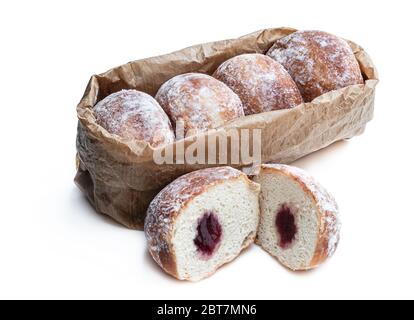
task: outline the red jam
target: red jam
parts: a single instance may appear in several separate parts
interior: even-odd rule
[[[287,204],[283,204],[277,213],[276,218],[276,228],[279,235],[279,246],[283,249],[288,248],[293,242],[297,233],[297,227],[295,223],[295,217],[290,208]]]
[[[218,220],[218,217],[212,212],[206,212],[200,220],[199,218],[197,229],[197,235],[194,240],[194,244],[196,245],[198,250],[202,255],[210,258],[217,248],[221,240],[222,234],[222,228]]]

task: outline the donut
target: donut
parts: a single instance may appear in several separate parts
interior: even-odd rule
[[[364,82],[359,65],[350,46],[345,40],[325,32],[317,31],[298,31],[276,41],[267,53],[267,55],[284,66],[296,83],[305,101],[310,102],[320,95],[352,85],[363,84]]]
[[[108,96],[99,102],[94,106],[93,110],[97,123],[110,133],[125,139],[145,141],[154,147],[158,147],[172,143],[175,139],[171,124],[169,118],[154,98],[147,94],[136,90],[122,90]]]
[[[254,242],[259,221],[259,204],[258,200],[259,186],[253,182],[242,172],[230,167],[219,167],[194,171],[179,178],[162,190],[151,203],[148,209],[144,228],[150,253],[159,266],[169,274],[181,280],[198,281],[212,275],[220,266],[231,261],[237,257],[242,250]]]
[[[334,198],[317,182],[303,170],[285,165],[267,164],[261,166],[260,173],[252,179],[261,185],[260,202],[261,213],[256,243],[271,255],[278,259],[281,264],[292,270],[308,270],[316,267],[333,255],[337,247],[339,239],[340,225],[338,214],[338,207]]]
[[[223,83],[208,75],[199,73],[188,73],[173,77],[161,86],[156,95],[156,99],[170,118],[175,129],[180,122],[184,130],[184,136],[190,136],[211,129],[217,128],[234,119],[244,116],[242,103],[238,96],[229,88]]]
[[[301,95],[296,85],[286,70],[277,62],[265,55],[261,54],[244,54],[234,57],[221,64],[215,72],[213,76],[226,84],[238,95],[243,103],[245,115],[249,115],[276,110],[293,108],[303,102]]]

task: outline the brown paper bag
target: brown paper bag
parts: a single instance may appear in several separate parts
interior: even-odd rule
[[[91,78],[83,98],[76,109],[79,121],[77,140],[77,174],[74,180],[99,213],[106,214],[129,228],[142,229],[147,207],[155,195],[166,185],[182,174],[210,166],[201,164],[168,164],[158,165],[153,161],[154,149],[143,141],[127,141],[117,136],[110,134],[96,123],[92,110],[93,106],[99,101],[110,94],[120,90],[133,88],[154,95],[163,83],[174,76],[189,72],[199,72],[212,74],[221,63],[234,56],[245,53],[265,53],[275,41],[295,31],[294,29],[280,28],[260,31],[232,40],[219,41],[190,47],[170,54],[131,62]],[[349,42],[359,62],[363,74],[366,80],[365,85],[356,85],[325,94],[313,101],[289,110],[283,110],[248,116],[234,121],[218,129],[204,134],[207,138],[211,136],[224,137],[230,130],[261,129],[261,162],[269,162],[288,163],[327,146],[336,141],[352,137],[363,132],[366,124],[373,116],[375,88],[378,78],[376,70],[368,54],[356,44]],[[194,137],[178,141],[173,146],[173,156],[178,159],[184,157],[185,150],[194,143]],[[215,165],[229,164],[240,169],[253,163],[230,163],[228,158],[227,162]]]

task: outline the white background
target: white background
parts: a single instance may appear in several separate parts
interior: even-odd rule
[[[412,1],[395,1],[387,5],[380,1],[223,1],[111,1],[0,1],[0,43],[1,173],[0,180],[0,298],[170,298],[183,299],[232,298],[255,299],[304,298],[414,298],[414,278],[412,269],[414,264],[413,159],[413,39],[410,31],[414,30]],[[236,37],[264,28],[281,26],[324,30],[352,40],[363,46],[372,57],[379,70],[381,82],[377,89],[376,112],[374,121],[368,124],[365,134],[346,142],[341,142],[296,162],[318,178],[336,197],[341,209],[343,224],[341,244],[334,258],[314,272],[293,273],[286,270],[260,249],[253,246],[233,263],[223,268],[212,277],[199,283],[182,283],[167,276],[153,263],[146,250],[143,233],[126,229],[95,213],[73,183],[75,164],[76,107],[91,75],[132,60],[166,53],[199,43]]]

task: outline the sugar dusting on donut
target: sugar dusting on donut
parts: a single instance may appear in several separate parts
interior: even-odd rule
[[[243,54],[230,59],[220,65],[213,76],[225,83],[239,95],[244,105],[246,115],[294,107],[303,102],[298,88],[285,69],[278,63],[266,56],[261,54]]]
[[[230,180],[238,177],[244,173],[230,167],[220,167],[216,168],[210,168],[192,172],[182,176],[163,189],[154,199],[151,203],[147,211],[147,217],[145,221],[145,231],[150,251],[152,255],[158,264],[162,264],[161,259],[161,253],[170,252],[170,248],[168,247],[169,239],[174,227],[174,221],[181,208],[185,206],[187,202],[197,195],[202,193],[208,187],[218,181]]]
[[[118,135],[125,138],[149,142],[154,147],[171,143],[174,141],[174,136],[169,118],[162,109],[153,97],[145,93],[135,90],[123,90],[110,95],[96,104],[93,110],[98,124],[105,128],[109,133]]]
[[[181,120],[187,133],[195,133],[219,127],[229,121],[244,116],[242,103],[239,97],[229,88],[225,84],[206,74],[194,73],[190,73],[177,76],[169,80],[161,86],[155,98],[170,117],[174,127]]]
[[[345,40],[330,34],[319,31],[298,31],[275,42],[267,54],[285,67],[297,84],[306,102],[311,101],[318,96],[329,91],[340,89],[355,84],[362,84],[363,80],[361,72],[357,61],[349,45]]]
[[[341,224],[339,218],[339,209],[336,201],[330,193],[311,176],[304,171],[298,168],[281,164],[265,164],[262,168],[273,168],[285,172],[289,175],[296,177],[301,183],[303,183],[313,196],[318,207],[324,218],[320,220],[325,224],[322,227],[325,231],[327,246],[326,250],[327,252],[326,256],[330,257],[334,254],[339,241],[339,239]]]

